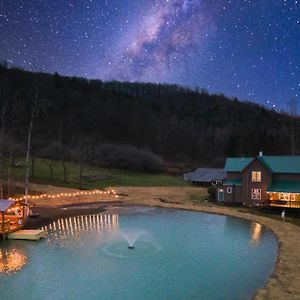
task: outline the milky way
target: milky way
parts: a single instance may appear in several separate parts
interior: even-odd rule
[[[63,75],[80,76],[105,80],[144,81],[175,83],[192,87],[204,88],[211,92],[218,92],[245,100],[255,101],[270,107],[274,105],[280,108],[285,108],[285,103],[293,98],[299,100],[300,88],[300,1],[284,0],[265,1],[201,0],[80,0],[25,1],[17,0],[10,1],[2,0],[0,4],[0,59],[7,60],[10,64],[27,69],[39,68],[49,72],[57,72]]]
[[[120,39],[117,44],[117,55],[114,53],[107,58],[109,62],[109,67],[99,72],[99,76],[103,75],[112,79],[147,81],[163,81],[167,78],[171,79],[176,77],[180,79],[181,74],[192,57],[203,51],[207,42],[206,38],[211,30],[212,24],[210,13],[206,8],[195,1],[177,0],[178,1],[161,2],[157,2],[147,9],[147,13],[136,20],[137,24],[125,32],[125,39]]]

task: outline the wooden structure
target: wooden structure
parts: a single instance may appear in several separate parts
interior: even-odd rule
[[[34,240],[32,241],[38,240],[44,237],[45,237],[46,234],[44,230],[19,230],[12,233],[8,234],[8,239],[12,239],[27,240]]]
[[[189,181],[196,185],[204,186],[217,185],[221,184],[225,178],[226,174],[224,170],[225,169],[213,168],[199,168],[192,172],[184,174],[184,179],[185,181]]]
[[[228,203],[241,203],[248,206],[269,206],[287,208],[300,208],[300,156],[263,156],[261,152],[258,157],[245,158],[241,157],[237,158],[227,158],[225,166],[226,176],[222,186],[218,188],[218,194],[217,192],[218,201]]]
[[[24,207],[24,202],[19,201],[7,200],[2,199],[1,201],[0,199],[0,215],[1,213],[0,222],[0,235],[4,236],[9,233],[13,232],[23,227],[24,221],[25,220],[24,215],[25,210]]]

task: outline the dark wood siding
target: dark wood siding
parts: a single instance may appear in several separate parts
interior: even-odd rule
[[[273,174],[272,179],[273,180],[300,180],[300,174],[280,174],[276,173],[278,174]]]
[[[225,186],[223,187],[224,191],[224,202],[233,202],[234,196],[234,190],[233,186]],[[232,189],[232,193],[228,193],[228,188],[231,188]]]
[[[240,203],[244,202],[241,200],[243,200],[242,197],[242,187],[240,186],[236,186],[235,189],[235,197],[234,202],[238,202]]]
[[[223,186],[224,194],[224,202],[235,203],[242,203],[242,195],[241,190],[242,190],[241,186],[232,186],[228,185],[230,186]],[[228,192],[227,187],[232,188],[232,193],[228,193]]]
[[[233,179],[240,178],[241,174],[240,172],[227,172],[226,175],[226,179],[229,179],[227,180]]]
[[[267,195],[266,190],[269,184],[271,183],[272,179],[272,173],[266,168],[256,159],[246,167],[242,173],[242,194],[243,202],[247,204],[258,203],[262,203],[266,201],[267,201]],[[261,200],[253,200],[251,195],[252,189],[261,189]],[[261,182],[252,182],[252,171],[260,171],[261,173]]]

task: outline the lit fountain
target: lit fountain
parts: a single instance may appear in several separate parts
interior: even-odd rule
[[[155,240],[152,235],[145,230],[137,228],[129,228],[121,228],[114,234],[110,236],[106,243],[101,248],[104,253],[111,256],[121,258],[128,258],[133,257],[148,256],[153,254],[161,250],[160,246]],[[127,248],[131,250],[136,249],[135,251],[126,251]]]
[[[127,241],[128,245],[128,249],[134,249],[135,247],[134,245],[139,238],[145,233],[143,230],[131,229],[123,229],[122,231],[121,229],[121,234],[126,241]]]

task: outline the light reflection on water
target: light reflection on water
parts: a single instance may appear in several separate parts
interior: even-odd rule
[[[119,223],[119,218],[118,214],[92,214],[94,215],[77,216],[66,218],[62,218],[55,221],[48,225],[40,228],[45,231],[49,239],[64,239],[68,237],[77,237],[82,235],[82,234],[94,232],[109,232],[118,229]]]
[[[8,247],[6,248],[0,248],[0,273],[2,273],[7,274],[16,272],[22,268],[25,265],[27,261],[27,257],[23,249],[17,249],[13,247]]]
[[[70,237],[78,237],[86,233],[103,232],[117,231],[119,228],[119,214],[92,214],[94,215],[75,216],[67,218],[62,218],[55,221],[48,225],[40,228],[46,232],[48,239],[60,240],[64,240]],[[249,240],[252,245],[259,245],[261,241],[262,227],[260,223],[255,222],[251,222],[249,228]]]
[[[261,242],[262,226],[261,224],[256,222],[252,222],[251,225],[251,243],[255,245],[257,245]]]

